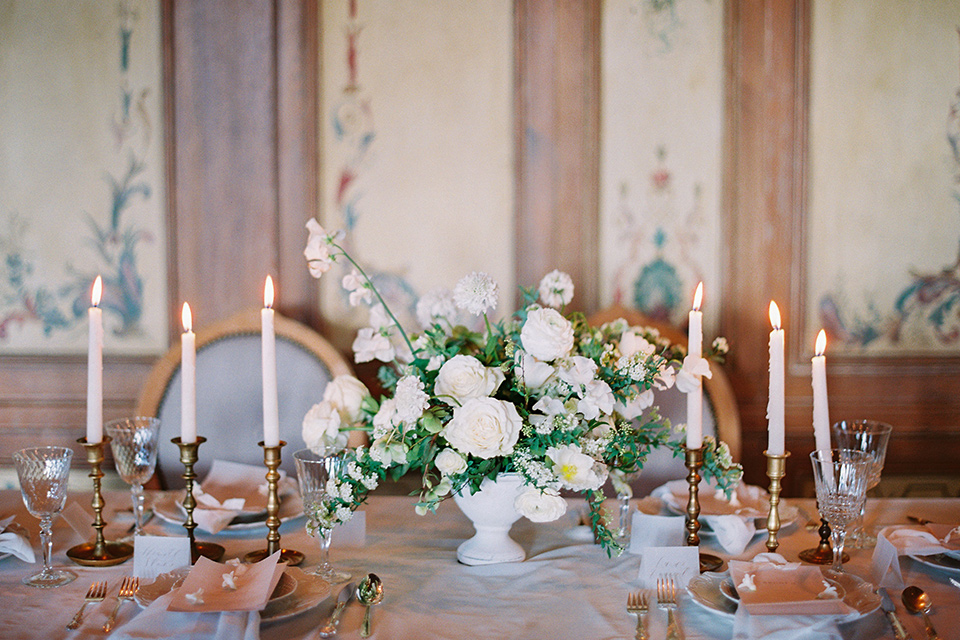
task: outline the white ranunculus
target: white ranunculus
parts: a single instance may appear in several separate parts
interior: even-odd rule
[[[572,324],[557,311],[551,308],[538,308],[530,311],[521,330],[521,342],[524,350],[531,355],[541,361],[549,362],[568,355],[574,346],[574,332]]]
[[[558,377],[572,386],[577,387],[585,385],[594,380],[598,367],[594,360],[581,356],[575,356],[562,363],[558,370]]]
[[[480,397],[491,396],[504,380],[504,373],[498,368],[484,366],[479,360],[472,356],[458,354],[446,361],[440,368],[435,384],[434,394],[448,404],[462,403],[465,399]]]
[[[305,415],[302,424],[302,437],[307,447],[313,451],[321,455],[333,449],[342,449],[346,443],[346,435],[340,432],[341,419],[340,414],[334,405],[326,400],[314,405]]]
[[[625,419],[632,420],[640,416],[646,408],[652,406],[654,399],[654,395],[652,389],[647,389],[636,396],[626,403],[620,402],[615,402],[614,409]]]
[[[450,475],[462,473],[467,467],[467,463],[463,456],[452,448],[445,448],[438,453],[434,461],[435,465],[442,475]]]
[[[520,514],[533,522],[548,522],[556,520],[566,513],[568,503],[555,491],[548,489],[542,491],[534,487],[529,487],[517,496],[514,504],[515,508]]]
[[[567,274],[558,270],[554,270],[545,276],[541,281],[538,288],[538,292],[541,300],[547,305],[551,307],[561,307],[570,303],[574,294],[574,284],[571,277]]]
[[[619,349],[622,356],[629,357],[637,353],[641,353],[646,356],[652,355],[655,351],[656,347],[645,339],[644,337],[635,331],[630,330],[623,333],[620,338]]]
[[[519,369],[519,376],[524,385],[529,389],[538,389],[547,383],[550,378],[556,371],[554,367],[538,360],[532,356],[525,353],[522,357]]]
[[[442,435],[457,451],[486,459],[498,456],[511,454],[520,434],[523,421],[512,403],[486,397],[469,399],[461,406],[454,409],[453,417],[443,430]]]
[[[684,393],[690,393],[700,386],[700,377],[712,378],[712,374],[709,363],[705,358],[688,355],[684,358],[681,370],[677,375],[676,380],[676,385],[678,390]]]
[[[586,385],[584,395],[577,405],[577,409],[586,419],[591,420],[597,419],[601,414],[608,415],[613,411],[615,399],[612,391],[607,383],[599,380],[594,380]]]
[[[553,463],[552,470],[562,487],[577,491],[591,490],[599,488],[606,479],[605,467],[599,464],[591,457],[583,453],[577,445],[569,444],[550,448],[546,452],[546,457]]]
[[[324,389],[323,400],[330,402],[339,412],[343,422],[350,423],[355,423],[359,421],[362,415],[361,408],[363,401],[370,395],[369,391],[361,381],[350,375],[341,375],[334,378]]]

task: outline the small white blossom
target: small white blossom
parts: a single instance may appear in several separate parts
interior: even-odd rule
[[[612,391],[608,384],[600,380],[593,380],[585,386],[585,393],[582,399],[577,403],[577,410],[588,420],[595,420],[601,415],[608,415],[613,411],[615,399]]]
[[[236,577],[233,571],[222,574],[222,588],[229,590],[237,590]]]
[[[457,307],[477,316],[495,308],[498,301],[498,285],[490,276],[482,272],[474,272],[458,281],[454,291],[454,301]]]
[[[678,390],[684,393],[691,393],[700,386],[700,377],[712,378],[712,374],[709,363],[705,358],[688,355],[684,358],[681,370],[676,378],[676,385]]]
[[[185,594],[185,599],[191,604],[195,605],[199,605],[204,603],[203,594],[203,589],[199,588],[194,592]]]
[[[370,287],[365,277],[362,276],[357,269],[353,269],[352,272],[342,278],[342,285],[344,289],[350,292],[349,299],[350,306],[357,306],[362,303],[370,304],[373,299],[373,291]]]
[[[370,327],[360,329],[352,346],[355,356],[355,363],[369,362],[375,359],[384,362],[391,362],[396,355],[396,351],[388,336],[379,330]]]
[[[326,232],[316,220],[311,218],[306,224],[309,233],[304,255],[307,259],[309,272],[315,278],[319,278],[333,266],[334,258],[330,253],[331,245],[336,239]]]
[[[725,337],[720,336],[715,338],[712,344],[712,348],[717,354],[722,355],[728,353],[729,349],[728,343]]]
[[[428,292],[418,300],[416,307],[417,320],[424,329],[430,328],[438,321],[444,319],[451,321],[457,313],[453,292],[445,288],[435,288]]]
[[[574,283],[569,275],[558,270],[554,270],[545,276],[541,281],[538,288],[539,295],[544,304],[551,307],[561,307],[569,304],[572,299],[574,292]]]
[[[562,363],[558,370],[558,377],[565,382],[575,387],[588,384],[595,379],[598,367],[594,360],[581,356],[573,356]]]
[[[397,384],[394,396],[396,411],[396,417],[400,422],[411,425],[416,423],[423,414],[424,410],[429,406],[429,396],[424,390],[424,382],[415,376],[409,375],[401,378]]]

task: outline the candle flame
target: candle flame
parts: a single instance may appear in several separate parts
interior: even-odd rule
[[[769,310],[769,314],[771,323],[774,330],[779,330],[781,327],[781,316],[778,307],[774,301],[771,301]]]
[[[182,313],[182,323],[184,331],[188,333],[192,331],[192,315],[191,310],[188,303],[185,302],[183,306]]]
[[[264,306],[267,308],[271,308],[273,304],[274,300],[274,288],[273,281],[270,275],[267,275],[265,283],[264,292]]]
[[[701,307],[703,292],[703,285],[702,280],[698,285],[695,293],[693,305],[693,311],[699,311]]]
[[[98,307],[100,303],[102,295],[102,279],[100,275],[98,275],[93,284],[91,299],[93,307]]]
[[[816,342],[816,356],[821,356],[824,354],[826,345],[826,335],[825,330],[821,329],[817,337]]]

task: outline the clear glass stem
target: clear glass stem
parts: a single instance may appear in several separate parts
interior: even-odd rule
[[[834,525],[831,531],[831,537],[833,549],[833,557],[832,570],[838,572],[843,572],[843,564],[842,560],[846,535],[846,527],[843,527]]]
[[[863,548],[862,543],[866,542],[865,539],[864,524],[866,503],[866,499],[864,499],[861,509],[851,525],[849,537],[852,544],[857,548]]]
[[[619,522],[618,537],[625,539],[630,536],[630,500],[629,496],[622,494],[618,494],[619,510]]]
[[[145,507],[145,500],[142,486],[138,483],[133,483],[131,487],[132,504],[135,524],[134,535],[142,535],[143,531],[143,518]]]
[[[45,575],[52,573],[52,527],[53,517],[46,516],[40,519],[40,530],[41,546],[43,558],[43,567],[42,574]]]
[[[320,559],[318,564],[319,572],[329,572],[332,568],[332,567],[329,561],[329,551],[332,540],[332,529],[318,529],[320,548]]]

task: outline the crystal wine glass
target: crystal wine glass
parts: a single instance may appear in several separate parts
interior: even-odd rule
[[[886,452],[892,429],[892,425],[872,420],[858,420],[854,421],[841,421],[832,425],[833,444],[836,448],[862,451],[870,455],[872,461],[867,483],[867,490],[874,488],[879,484],[882,469],[884,465]],[[862,549],[873,548],[876,544],[876,537],[869,534],[864,527],[865,503],[849,534],[849,541],[854,548]]]
[[[51,527],[54,519],[63,509],[66,499],[70,467],[73,451],[63,447],[38,447],[20,450],[13,454],[14,461],[24,502],[30,514],[40,520],[40,530],[43,559],[43,569],[37,574],[23,578],[22,582],[30,586],[42,588],[58,587],[69,583],[76,579],[77,575],[71,571],[63,569],[54,569],[51,565],[52,541]]]
[[[321,455],[307,448],[294,453],[301,496],[305,514],[309,517],[308,533],[312,528],[317,532],[321,551],[320,560],[313,573],[333,584],[349,580],[350,574],[342,572],[331,565],[329,561],[329,551],[332,535],[332,526],[316,517],[317,510],[326,495],[327,480],[335,476],[343,462],[343,453]]]
[[[871,470],[872,460],[869,454],[859,451],[843,449],[811,451],[810,457],[812,462],[819,510],[823,518],[830,524],[833,549],[832,571],[842,572],[842,560],[847,526],[852,523],[860,512],[865,500],[867,483]]]
[[[134,417],[115,420],[106,424],[105,429],[111,439],[110,443],[117,470],[121,478],[131,486],[131,490],[135,523],[134,536],[143,534],[144,497],[143,485],[154,473],[157,458],[160,420],[153,417]]]

